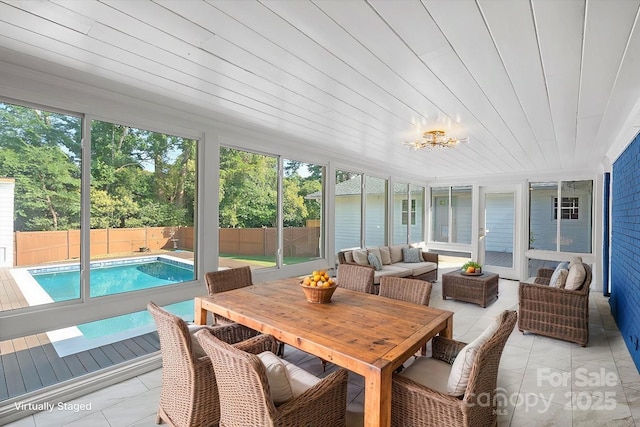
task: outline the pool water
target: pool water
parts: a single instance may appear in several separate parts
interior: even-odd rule
[[[126,260],[91,263],[90,280],[90,296],[95,297],[139,290],[194,280],[194,270],[192,265],[160,257],[148,257],[142,260]],[[145,310],[83,324],[48,333],[53,345],[60,357],[141,335],[156,330],[152,316]],[[29,270],[30,274],[48,295],[56,302],[80,298],[80,278],[79,265],[62,267],[54,267]],[[194,307],[193,299],[163,307],[188,321],[193,320]]]
[[[90,276],[90,296],[95,297],[145,289],[170,284],[193,280],[194,276],[193,266],[185,264],[181,266],[159,260],[152,261],[113,265],[108,265],[97,268],[91,267]],[[80,270],[65,270],[40,273],[32,273],[33,277],[55,302],[77,299],[80,297]]]

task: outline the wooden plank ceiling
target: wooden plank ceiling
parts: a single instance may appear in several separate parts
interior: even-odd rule
[[[0,60],[12,51],[189,103],[198,114],[244,121],[251,125],[282,131],[304,145],[312,144],[335,157],[355,159],[388,169],[439,178],[567,171],[601,171],[610,156],[631,140],[640,125],[640,35],[636,25],[640,0],[456,0],[365,0],[188,1],[178,0],[58,1],[0,0]],[[453,150],[409,151],[400,144],[432,129],[442,129],[454,137],[469,137],[470,142]]]

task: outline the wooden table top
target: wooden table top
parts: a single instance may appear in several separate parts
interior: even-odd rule
[[[314,304],[306,301],[298,279],[293,278],[259,284],[214,295],[196,298],[196,305],[201,304],[201,308],[222,315],[254,329],[274,335],[277,339],[363,375],[372,366],[382,367],[393,363],[393,369],[401,364],[426,342],[439,332],[450,336],[450,330],[452,312],[368,294],[337,288],[329,304]]]

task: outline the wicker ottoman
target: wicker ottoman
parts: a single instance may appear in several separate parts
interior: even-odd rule
[[[456,271],[442,274],[442,285],[443,299],[450,297],[459,300],[478,304],[484,308],[491,301],[498,298],[498,274],[486,272],[479,276],[469,276],[463,275]]]

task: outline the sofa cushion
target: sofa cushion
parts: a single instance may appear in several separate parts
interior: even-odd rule
[[[423,261],[421,248],[403,248],[402,250],[403,256],[403,260],[401,260],[405,263],[416,263],[421,262]]]
[[[383,265],[381,270],[374,271],[374,284],[378,285],[380,282],[380,278],[384,276],[401,277],[408,277],[412,275],[412,270],[404,268],[393,265]]]
[[[292,393],[294,398],[299,396],[307,390],[317,384],[321,379],[307,371],[284,359],[280,359],[286,368]]]
[[[391,264],[391,258],[390,254],[389,247],[385,246],[381,246],[380,248],[379,246],[380,258],[381,260],[383,265],[387,265]]]
[[[393,266],[409,270],[412,276],[416,276],[424,274],[437,269],[438,267],[437,263],[424,261],[417,263],[406,263],[404,262],[393,264]]]
[[[380,251],[378,247],[373,247],[371,248],[367,248],[368,254],[373,254],[377,256],[377,258],[381,260],[381,255]]]
[[[406,245],[392,245],[394,246],[389,246],[391,263],[393,264],[398,262],[402,262],[403,261],[403,257],[402,248],[407,248],[410,246]]]
[[[363,249],[359,250],[353,250],[352,252],[355,264],[356,263],[362,265],[369,265],[368,258],[368,253],[366,249]]]
[[[381,261],[375,253],[371,252],[368,254],[368,258],[369,264],[373,265],[375,270],[381,270],[382,268],[382,263]]]
[[[345,251],[344,253],[345,261],[348,263],[353,263],[354,261],[353,254],[352,252],[354,251]]]
[[[586,271],[584,267],[581,263],[576,263],[571,265],[569,269],[565,284],[565,289],[570,290],[577,290],[581,288],[585,280],[586,276]]]
[[[560,288],[564,288],[566,283],[566,282],[569,272],[567,269],[560,269],[556,271],[555,270],[549,282],[549,286],[551,287]]]

